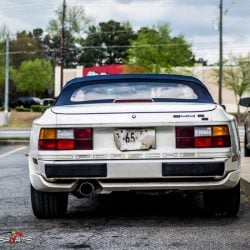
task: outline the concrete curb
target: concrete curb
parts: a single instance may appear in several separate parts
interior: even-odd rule
[[[241,189],[244,194],[250,198],[250,157],[242,157],[241,160]]]
[[[0,139],[0,145],[14,145],[27,144],[28,146],[29,142],[29,139]]]
[[[5,128],[0,128],[0,145],[7,145],[22,144],[26,144],[29,142],[30,134],[30,128],[7,128],[3,127]]]

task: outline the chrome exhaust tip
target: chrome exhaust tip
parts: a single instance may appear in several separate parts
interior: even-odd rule
[[[90,182],[82,182],[84,183],[80,183],[82,184],[80,185],[78,190],[81,195],[82,196],[86,198],[88,198],[94,196],[96,192],[95,186]]]

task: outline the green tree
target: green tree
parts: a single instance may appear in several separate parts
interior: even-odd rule
[[[81,44],[83,48],[82,54],[80,59],[80,63],[85,66],[107,65],[114,64],[120,64],[124,63],[127,59],[128,55],[128,50],[130,46],[130,41],[135,38],[135,35],[130,24],[128,22],[124,23],[117,22],[112,20],[105,22],[100,22],[97,27],[92,25],[88,30],[86,39],[82,40]]]
[[[235,101],[237,105],[237,112],[239,115],[240,111],[239,100],[243,95],[245,93],[250,90],[250,55],[246,56],[248,57],[232,57],[230,60],[230,65],[226,67],[224,67],[223,76],[223,82],[224,86],[233,91],[235,99]]]
[[[72,67],[77,65],[79,61],[80,55],[81,50],[79,42],[92,21],[93,20],[86,15],[84,7],[75,5],[73,6],[67,6],[64,24],[64,32],[65,36],[64,43],[64,56],[65,54],[64,63],[64,67]],[[56,18],[50,20],[47,28],[48,34],[44,37],[43,44],[49,58],[52,59],[54,64],[60,64],[61,62],[60,52],[61,42],[61,32],[63,23],[62,14],[62,6],[60,6],[56,12]]]
[[[156,28],[141,28],[138,32],[138,37],[133,41],[129,50],[129,57],[128,64],[133,65],[139,66],[143,67],[145,72],[152,73],[158,73],[171,72],[172,67],[181,66],[193,66],[195,61],[194,56],[191,49],[191,45],[185,40],[183,35],[179,35],[175,37],[171,37],[171,32],[170,28],[168,24],[161,24]]]
[[[36,58],[40,58],[42,57],[41,52],[41,46],[31,35],[31,34],[25,31],[23,31],[17,33],[15,38],[10,41],[10,50],[11,54],[10,59],[11,63],[14,68],[19,68],[22,62],[28,60],[32,60]]]
[[[65,16],[65,20],[64,25],[65,29],[69,31],[73,37],[79,38],[80,37],[84,34],[87,29],[92,21],[92,18],[88,17],[83,6],[74,5],[72,6],[68,6],[66,7]],[[61,34],[62,24],[63,26],[62,13],[63,13],[62,6],[60,6],[56,11],[56,19],[51,19],[49,22],[48,28],[47,30],[51,36]]]
[[[0,90],[1,88],[4,84],[5,74],[5,39],[6,27],[5,26],[1,27],[0,28]]]
[[[82,51],[80,58],[80,64],[86,67],[91,66],[93,66],[102,65],[105,57],[104,53],[104,49],[102,46],[101,35],[97,26],[91,26],[88,31],[88,35],[87,35],[86,39],[82,39],[81,43]]]
[[[4,102],[4,101],[5,95],[4,97],[5,91],[5,79],[6,59],[6,34],[9,33],[8,29],[6,26],[2,26],[4,27],[0,28],[0,107]],[[13,68],[11,62],[11,54],[8,56],[10,57],[9,72],[9,99],[10,101],[14,99],[16,96],[16,89],[13,83]]]
[[[47,90],[53,86],[53,71],[52,66],[50,62],[43,59],[37,59],[33,60],[23,61],[20,67],[15,73],[15,80],[16,86],[18,91],[24,92],[28,92],[30,96],[37,96],[38,94],[43,92]]]
[[[38,45],[39,43],[40,53],[36,56],[42,59],[52,60],[50,61],[53,62],[53,60],[50,56],[50,52],[46,43],[45,44],[45,39],[47,34],[44,33],[43,29],[39,28],[35,28],[37,29],[33,29],[32,32],[29,32],[29,35]]]
[[[65,30],[65,40],[64,38],[65,43],[64,62],[64,66],[67,68],[75,67],[78,64],[80,51],[80,47],[76,45],[75,39],[71,34],[69,31]],[[47,57],[53,64],[54,65],[60,65],[61,61],[60,47],[61,42],[61,38],[58,34],[58,36],[52,36],[48,34],[43,38],[43,43],[42,45]]]

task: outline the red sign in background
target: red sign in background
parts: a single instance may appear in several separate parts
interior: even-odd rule
[[[83,68],[83,75],[84,77],[94,75],[117,74],[134,73],[138,73],[142,72],[142,68],[141,67],[137,67],[125,65],[115,64],[111,64],[113,65],[106,65],[102,66],[90,67]]]

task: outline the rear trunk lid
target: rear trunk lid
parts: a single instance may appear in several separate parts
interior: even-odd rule
[[[216,104],[203,104],[199,103],[195,104],[185,103],[108,103],[104,104],[95,104],[67,106],[61,106],[53,107],[52,110],[57,116],[57,125],[72,125],[70,124],[79,125],[110,126],[134,126],[163,125],[167,123],[184,122],[190,122],[211,121],[211,112],[216,108]]]

